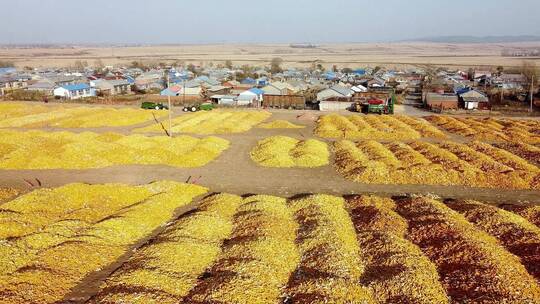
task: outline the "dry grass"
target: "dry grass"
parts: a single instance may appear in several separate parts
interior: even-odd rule
[[[3,153],[0,159],[0,169],[78,169],[99,168],[117,165],[141,164],[146,165],[167,165],[179,167],[199,167],[205,165],[219,156],[229,146],[229,142],[221,138],[211,137],[200,139],[187,136],[182,136],[171,138],[164,136],[150,137],[139,135],[126,136],[114,133],[104,133],[100,134],[88,132],[83,133],[30,131],[25,132],[11,131],[5,130],[0,135],[0,149]]]
[[[295,303],[371,303],[375,302],[369,289],[359,283],[361,277],[364,272],[365,264],[360,254],[353,224],[345,208],[344,199],[325,195],[313,195],[305,198],[292,200],[289,204],[295,214],[296,220],[300,226],[297,238],[297,243],[301,256],[300,264],[295,273],[292,277],[286,290],[286,300]]]
[[[205,193],[207,189],[193,185],[186,185],[173,182],[159,182],[145,186],[132,187],[118,184],[92,186],[81,184],[74,184],[54,189],[42,189],[20,197],[3,205],[0,211],[0,223],[2,234],[0,252],[0,298],[6,303],[54,303],[60,301],[89,274],[100,270],[117,260],[133,245],[170,220],[177,208],[189,203],[194,197]]]
[[[130,126],[150,121],[156,117],[161,117],[167,114],[165,111],[153,111],[138,109],[131,109],[127,108],[121,109],[93,107],[75,107],[34,105],[11,103],[0,104],[0,108],[2,119],[0,122],[0,128],[14,127],[29,128],[54,127],[63,128],[85,128]]]
[[[179,303],[195,285],[198,279],[216,260],[220,254],[223,241],[230,237],[233,229],[232,219],[237,208],[242,202],[241,197],[224,194],[210,197],[204,200],[197,211],[181,218],[149,244],[137,251],[135,255],[109,278],[100,291],[91,301],[91,303],[115,303],[128,301],[130,303],[149,303],[156,301],[163,303]]]
[[[478,227],[491,235],[496,237],[507,250],[520,258],[522,263],[531,275],[540,281],[540,228],[532,224],[522,217],[515,214],[493,206],[474,201],[453,201],[446,205],[464,215],[467,220],[473,223]]]
[[[300,129],[305,128],[305,126],[299,125],[297,125],[285,120],[276,120],[271,122],[265,123],[259,125],[258,128],[267,129]]]
[[[329,164],[329,153],[327,144],[323,142],[314,139],[304,140],[298,140],[290,137],[282,136],[273,136],[260,141],[253,149],[250,154],[253,161],[262,166],[267,167],[287,168],[298,167],[311,168],[324,166]]]
[[[255,126],[266,120],[271,116],[271,112],[261,111],[236,111],[214,110],[212,111],[203,111],[195,113],[187,113],[173,119],[172,122],[172,131],[175,133],[184,133],[204,135],[217,134],[244,133],[248,131]],[[163,128],[161,124],[155,124],[148,127],[136,129],[135,132],[163,132]]]
[[[407,117],[395,116],[353,115],[347,116],[343,116],[335,114],[321,116],[318,122],[315,131],[316,135],[324,138],[359,139],[384,140],[397,140],[399,141],[417,139],[424,137],[428,137],[445,138],[446,136],[439,130],[431,125],[423,119]]]
[[[411,184],[444,185],[460,185],[478,187],[516,189],[538,189],[540,185],[540,169],[524,160],[506,151],[495,148],[489,145],[476,142],[468,145],[449,142],[434,144],[418,141],[406,143],[389,143],[383,144],[373,141],[363,141],[356,143],[346,140],[335,142],[333,148],[336,154],[335,165],[338,171],[347,178],[361,183],[378,184]]]
[[[518,258],[505,250],[495,238],[476,228],[461,215],[446,206],[441,202],[426,198],[412,198],[402,200],[397,203],[397,211],[408,220],[409,226],[408,238],[420,247],[423,251],[437,267],[444,286],[453,303],[536,303],[540,301],[540,288],[537,281],[529,274]]]
[[[378,303],[449,303],[446,293],[440,281],[436,268],[417,246],[405,239],[408,227],[407,222],[394,211],[395,203],[390,199],[371,196],[363,196],[347,199],[347,205],[356,230],[360,248],[367,261],[366,270],[361,280],[365,284],[371,288]]]

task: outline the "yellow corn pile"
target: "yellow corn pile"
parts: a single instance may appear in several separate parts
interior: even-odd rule
[[[139,109],[131,109],[127,108],[121,109],[98,107],[87,107],[41,106],[17,104],[1,104],[0,109],[1,113],[0,118],[0,128],[13,127],[34,128],[47,127],[70,128],[120,127],[134,125],[167,115],[165,111],[154,111]]]
[[[167,165],[179,167],[198,167],[203,166],[219,156],[229,146],[229,142],[223,139],[212,137],[201,139],[185,136],[170,138],[165,136],[151,137],[136,135],[125,136],[113,133],[100,134],[88,132],[81,133],[59,132],[50,133],[39,131],[32,131],[22,132],[6,130],[0,133],[0,150],[2,154],[0,160],[0,168],[5,169],[76,169],[99,168],[117,165],[141,164],[146,165]]]
[[[91,303],[116,303],[120,302],[141,303],[149,303],[159,299],[159,303],[180,303],[182,300],[195,285],[198,279],[216,260],[221,253],[221,247],[224,240],[230,237],[233,229],[232,218],[242,201],[241,197],[232,195],[222,194],[206,198],[196,211],[178,220],[151,243],[136,252],[134,256],[108,279],[97,296],[92,299]]]
[[[291,210],[287,207],[285,199],[266,196],[253,196],[245,199],[242,205],[237,209],[237,213],[234,217],[234,226],[232,234],[223,247],[223,252],[215,264],[210,268],[207,276],[203,278],[183,302],[187,303],[278,303],[282,295],[282,289],[287,283],[299,260],[299,255],[295,242],[296,233],[298,226],[294,220]]]
[[[537,130],[540,130],[540,122],[529,120],[498,119],[488,118],[466,118],[446,116],[438,115],[440,116],[430,116],[425,119],[449,132],[479,140],[502,142],[511,141],[525,142],[531,144],[540,144],[540,135]]]
[[[301,256],[300,264],[297,270],[297,275],[293,276],[286,290],[286,297],[294,303],[375,303],[371,291],[360,283],[360,279],[365,270],[365,265],[360,252],[353,224],[345,208],[344,199],[325,195],[313,195],[305,198],[290,201],[289,206],[294,212],[296,219],[299,224],[298,237],[298,245]]]
[[[452,142],[445,142],[437,144],[417,141],[406,143],[387,143],[383,144],[373,141],[364,141],[357,143],[345,140],[334,143],[336,157],[335,164],[339,173],[348,178],[362,183],[385,184],[407,184],[460,185],[476,187],[516,189],[540,189],[540,168],[515,155],[487,144],[476,142],[468,144],[460,144]]]
[[[265,123],[259,125],[258,128],[269,129],[298,129],[305,128],[305,126],[299,125],[297,125],[285,120],[276,120],[271,122]]]
[[[205,111],[194,113],[187,113],[173,119],[172,122],[172,131],[175,133],[184,133],[204,135],[217,134],[242,133],[248,131],[255,126],[266,120],[271,116],[271,112],[261,111],[225,111],[215,110],[213,111]],[[155,124],[148,127],[136,129],[135,132],[163,132],[163,126],[160,124]]]
[[[265,139],[259,142],[255,148],[251,151],[251,158],[258,164],[265,167],[290,168],[295,167],[301,167],[310,168],[328,165],[329,161],[329,151],[326,143],[314,139],[304,140],[298,140],[290,137],[282,136],[273,136]]]
[[[316,135],[326,138],[357,139],[388,140],[407,140],[418,139],[423,137],[446,138],[445,134],[433,126],[423,119],[401,116],[387,116],[357,115],[343,116],[335,114],[321,116],[319,120],[315,131]]]
[[[505,250],[494,237],[478,229],[461,215],[449,208],[441,202],[426,198],[411,198],[397,202],[397,210],[400,215],[407,219],[409,223],[408,238],[416,244],[420,245],[423,251],[437,267],[443,284],[452,302],[460,303],[477,302],[480,298],[482,303],[540,303],[540,288],[536,279],[531,276],[520,262],[519,258]]]
[[[90,273],[98,271],[119,259],[133,245],[170,220],[177,208],[187,204],[195,197],[205,193],[207,189],[199,186],[182,184],[173,182],[158,182],[150,185],[136,187],[117,184],[97,185],[73,184],[55,189],[41,189],[20,197],[1,206],[0,215],[0,299],[6,303],[54,303],[60,301]]]
[[[397,207],[392,199],[372,196],[362,196],[348,199],[347,206],[357,232],[357,237],[366,261],[366,275],[362,277],[362,282],[368,282],[378,303],[393,303],[397,299],[404,303],[449,303],[448,299],[439,277],[436,266],[426,257],[418,247],[405,238],[408,230],[408,222],[393,210]],[[391,271],[393,275],[386,275]]]
[[[456,201],[448,204],[450,208],[464,215],[467,220],[473,223],[478,227],[491,235],[496,237],[507,250],[520,258],[522,263],[531,275],[540,280],[540,228],[518,215],[493,206],[474,201]]]

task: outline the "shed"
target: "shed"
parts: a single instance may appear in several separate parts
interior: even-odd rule
[[[426,93],[425,104],[430,109],[446,110],[449,109],[458,109],[458,99],[457,95],[453,94]]]

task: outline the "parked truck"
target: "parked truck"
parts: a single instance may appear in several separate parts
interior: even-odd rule
[[[368,114],[394,114],[394,107],[396,99],[394,92],[364,92],[356,94],[353,98],[354,102],[353,110],[357,112]]]

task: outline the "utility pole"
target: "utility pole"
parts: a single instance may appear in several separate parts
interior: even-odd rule
[[[168,121],[169,137],[173,138],[172,129],[172,121],[171,123],[172,117],[171,119],[172,114],[171,99],[170,93],[169,91],[167,95],[168,97]],[[166,71],[167,75],[167,89],[170,89],[170,73],[167,69]]]
[[[533,75],[531,79],[530,97],[530,113],[534,112],[533,111],[533,107],[534,92],[534,81],[535,75]]]

